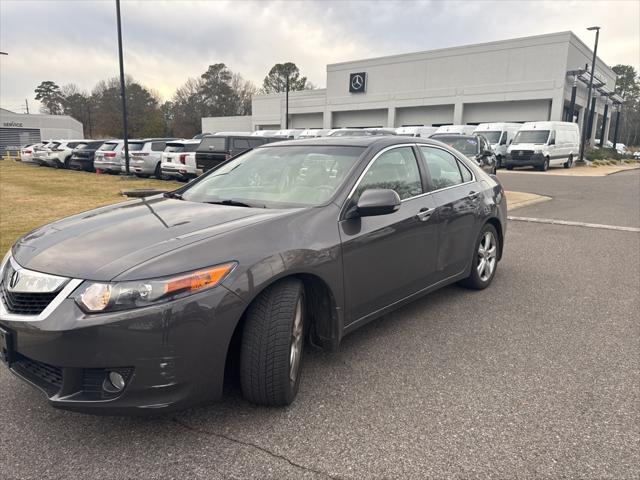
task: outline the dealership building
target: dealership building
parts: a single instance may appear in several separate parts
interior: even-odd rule
[[[289,92],[288,128],[400,127],[405,126],[437,126],[451,124],[475,124],[487,122],[516,122],[571,119],[570,109],[572,93],[575,89],[575,105],[573,119],[582,127],[587,99],[587,91],[593,52],[571,31],[536,36],[332,64],[327,66],[326,89]],[[251,116],[202,118],[203,131],[276,129],[285,128],[286,108],[285,93],[253,96]],[[594,77],[595,125],[603,123],[607,133],[611,122],[611,106],[621,101],[613,93],[617,75],[602,60],[597,59]],[[591,139],[599,135],[599,130],[592,128]]]
[[[4,109],[0,109],[0,155],[4,154],[7,150],[12,151],[17,150],[18,147],[46,140],[57,139],[84,139],[82,123],[69,116],[65,115],[25,114],[17,113]]]

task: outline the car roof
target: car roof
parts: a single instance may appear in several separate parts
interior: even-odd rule
[[[439,145],[441,142],[432,141],[426,138],[414,138],[414,137],[371,135],[373,136],[351,137],[322,137],[303,139],[283,141],[266,144],[257,148],[266,148],[286,146],[350,146],[365,147],[376,146],[382,148],[394,145],[419,143],[424,144]]]
[[[441,138],[443,137],[458,138],[476,139],[479,135],[482,135],[482,132],[478,132],[478,134],[461,134],[450,132],[446,133],[438,133],[432,134],[430,138]]]

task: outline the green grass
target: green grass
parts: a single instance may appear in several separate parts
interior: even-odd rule
[[[141,188],[154,188],[166,190],[172,190],[184,184],[176,182],[153,180],[122,180],[120,176],[54,169],[7,160],[0,160],[0,259],[19,237],[37,227],[58,219],[105,205],[124,201],[128,199],[121,195],[121,190],[129,190]]]

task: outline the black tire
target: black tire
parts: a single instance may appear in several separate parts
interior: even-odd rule
[[[488,223],[482,228],[474,245],[474,249],[472,253],[472,258],[470,275],[466,278],[459,282],[464,287],[472,289],[481,290],[488,287],[492,282],[497,270],[498,263],[498,255],[500,251],[500,239],[494,226]],[[490,233],[494,239],[495,255],[495,259],[493,268],[490,274],[487,278],[483,278],[478,270],[481,261],[481,257],[479,251],[481,243],[488,233]]]
[[[572,167],[573,165],[573,156],[574,155],[570,154],[567,161],[563,165],[564,168],[568,169]]]
[[[161,162],[157,163],[154,173],[154,177],[159,180],[161,180],[164,178],[162,174],[161,167]]]
[[[507,165],[506,168],[509,171],[511,171],[515,168],[511,165]]]
[[[545,157],[543,164],[538,167],[538,170],[543,172],[548,170],[549,166],[549,161],[550,163],[549,157]]]
[[[66,157],[64,161],[64,168],[66,169],[70,169],[70,161],[71,157]]]
[[[502,156],[500,155],[499,154],[496,158],[496,169],[501,168],[503,167],[502,160]]]
[[[298,391],[300,380],[300,368],[304,342],[304,321],[305,313],[304,290],[302,283],[296,279],[285,279],[265,289],[248,308],[246,315],[240,350],[240,378],[243,397],[254,404],[269,406],[288,406],[294,399]],[[292,367],[292,352],[298,307],[301,319],[298,339],[299,343],[297,367]]]

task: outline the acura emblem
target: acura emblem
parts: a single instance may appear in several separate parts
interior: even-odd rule
[[[362,75],[358,74],[353,76],[352,80],[351,85],[354,90],[359,90],[363,85],[363,80]]]
[[[9,283],[10,288],[14,288],[17,284],[19,280],[20,276],[20,274],[18,271],[14,271],[10,278]]]

